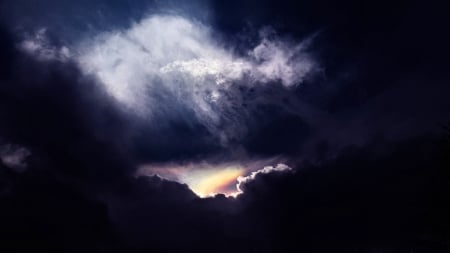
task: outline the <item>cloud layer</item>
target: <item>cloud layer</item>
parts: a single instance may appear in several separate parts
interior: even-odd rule
[[[256,1],[236,0],[207,2],[211,4],[194,13],[212,13],[209,21],[170,15],[141,17],[127,10],[138,9],[141,15],[150,1],[90,0],[70,1],[36,0],[32,9],[28,0],[5,0],[0,3],[0,19],[7,29],[0,25],[0,135],[2,146],[0,169],[0,251],[5,252],[218,252],[430,252],[435,253],[448,252],[450,160],[448,138],[441,138],[439,124],[449,119],[448,78],[447,63],[448,39],[439,38],[448,22],[447,8],[438,8],[440,12],[426,15],[430,5],[380,0],[361,3],[357,1]],[[214,177],[218,169],[224,169],[226,175],[217,181],[220,188],[243,170],[240,187],[243,193],[235,198],[220,195],[201,199],[182,181],[195,183],[210,191],[201,178]],[[269,25],[277,28],[277,35],[264,33],[258,38],[247,38],[246,21],[256,29]],[[324,71],[319,79],[308,77],[316,68],[309,69],[307,52],[314,52]],[[154,172],[169,175],[170,180],[155,176],[136,176],[136,170],[147,165]],[[299,41],[323,27],[328,28],[312,43]],[[235,41],[244,32],[244,45],[237,50]],[[169,0],[166,5],[186,6],[186,1]],[[26,169],[14,169],[11,165],[25,165]],[[76,30],[83,30],[89,37],[82,37]],[[152,22],[169,27],[158,29]]]
[[[209,26],[179,16],[153,15],[133,25],[128,29],[103,33],[80,44],[76,59],[85,73],[95,75],[112,96],[141,116],[150,120],[155,120],[161,115],[184,113],[179,110],[192,110],[196,118],[213,133],[219,135],[224,143],[238,135],[237,130],[227,130],[226,127],[246,124],[239,118],[246,117],[247,109],[239,105],[243,102],[234,90],[237,83],[250,87],[257,87],[272,82],[280,82],[287,87],[301,84],[306,77],[317,68],[317,63],[307,54],[307,42],[297,44],[264,34],[260,42],[248,51],[246,55],[238,55],[220,41]],[[180,107],[186,109],[178,109],[173,107]]]

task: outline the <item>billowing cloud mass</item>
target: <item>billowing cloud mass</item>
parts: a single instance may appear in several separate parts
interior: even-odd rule
[[[245,176],[241,176],[237,178],[237,182],[238,182],[236,186],[238,190],[238,191],[242,193],[246,183],[250,182],[256,178],[259,174],[268,174],[272,172],[273,172],[289,171],[293,169],[291,168],[285,164],[280,163],[275,166],[276,167],[270,166],[265,166],[264,168],[250,173],[250,175]]]
[[[68,1],[42,0],[2,0],[0,4],[0,252],[116,253],[171,252],[263,253],[330,252],[449,252],[450,149],[447,123],[450,117],[448,61],[450,40],[443,35],[448,23],[447,8],[424,1],[356,1],[231,0],[223,1],[197,0],[90,0]]]
[[[128,29],[103,33],[92,40],[88,40],[81,45],[79,60],[81,67],[88,73],[92,73],[98,76],[113,96],[126,103],[142,103],[141,96],[154,86],[155,82],[162,81],[162,85],[175,92],[187,91],[204,93],[210,89],[210,100],[217,100],[213,92],[218,90],[217,85],[229,84],[245,77],[248,85],[273,81],[280,81],[287,86],[298,84],[312,71],[317,64],[306,52],[306,43],[295,44],[275,38],[268,38],[262,37],[260,43],[250,50],[246,56],[239,56],[233,53],[232,49],[227,49],[220,40],[216,39],[213,31],[206,25],[178,16],[153,15],[133,25]]]
[[[247,109],[241,106],[242,98],[233,91],[237,82],[249,87],[258,86],[273,82],[280,82],[287,87],[298,85],[317,67],[317,63],[307,52],[308,42],[294,43],[279,38],[266,32],[261,35],[260,42],[248,51],[246,55],[239,55],[219,40],[214,31],[206,25],[180,16],[160,15],[153,15],[124,30],[105,32],[80,44],[76,58],[84,72],[96,76],[112,96],[138,114],[150,120],[156,120],[159,114],[174,114],[171,106],[178,104],[193,111],[198,119],[213,133],[219,135],[224,143],[238,133],[225,129],[244,123],[240,117],[245,117]]]

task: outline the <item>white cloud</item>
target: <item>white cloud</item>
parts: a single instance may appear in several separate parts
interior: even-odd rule
[[[47,37],[47,31],[45,28],[40,28],[33,36],[29,36],[20,44],[20,48],[26,52],[34,56],[38,59],[43,61],[52,60],[64,61],[68,60],[71,56],[71,52],[68,48],[64,46],[60,47],[55,46],[50,43]]]
[[[208,28],[200,24],[196,24],[180,17],[164,16],[154,16],[132,26],[129,30],[104,33],[93,39],[82,44],[79,57],[80,66],[88,73],[96,75],[105,85],[108,91],[116,98],[127,105],[141,109],[151,97],[152,89],[156,89],[159,82],[167,90],[182,96],[190,96],[196,101],[199,110],[208,111],[207,104],[203,97],[205,89],[214,89],[215,83],[203,80],[207,77],[213,78],[220,75],[227,64],[233,62],[227,52],[219,48],[212,40]],[[183,99],[191,99],[188,97],[183,97]],[[149,113],[147,109],[142,111]]]
[[[281,164],[276,164],[278,165],[274,167],[272,166],[267,166],[262,169],[252,172],[247,176],[241,176],[237,178],[238,184],[237,182],[237,187],[238,191],[242,193],[243,191],[243,185],[244,185],[249,182],[255,180],[256,177],[261,174],[268,174],[272,172],[281,171],[289,171],[293,169],[285,164],[279,163]]]
[[[207,77],[212,77],[216,84],[219,85],[223,84],[231,80],[236,80],[242,78],[243,74],[250,71],[251,69],[250,63],[239,60],[222,59],[208,58],[200,58],[184,61],[175,61],[165,66],[160,69],[162,74],[167,74],[179,72],[180,73],[187,74],[194,78],[199,79],[198,82]]]
[[[208,26],[179,16],[153,15],[133,25],[129,29],[106,32],[80,43],[76,51],[76,59],[84,72],[96,76],[112,96],[139,115],[152,120],[157,115],[173,115],[174,103],[193,111],[198,119],[213,133],[218,135],[223,145],[231,138],[242,135],[243,129],[235,130],[236,126],[243,125],[242,118],[246,110],[235,106],[242,101],[229,89],[236,81],[254,87],[261,83],[277,81],[288,87],[301,83],[308,74],[315,68],[316,64],[306,52],[304,43],[289,43],[276,38],[262,37],[261,43],[251,50],[244,56],[238,56],[223,46]],[[163,100],[170,97],[169,101]]]
[[[303,52],[305,48],[302,44],[290,46],[288,43],[278,40],[272,41],[268,39],[264,38],[258,46],[256,46],[250,54],[260,64],[254,64],[252,73],[259,82],[267,82],[276,80],[280,80],[285,86],[290,86],[301,83],[307,75],[315,66],[315,62],[306,54]]]
[[[238,55],[223,45],[211,28],[201,23],[180,16],[166,15],[152,15],[126,29],[104,32],[69,46],[56,45],[47,37],[47,31],[44,27],[31,35],[26,35],[24,40],[20,45],[21,49],[42,61],[63,61],[73,60],[78,63],[84,73],[96,77],[110,95],[125,106],[128,110],[149,121],[154,120],[164,124],[165,117],[187,117],[186,111],[193,112],[197,120],[219,139],[222,145],[227,146],[230,140],[240,140],[246,133],[245,120],[254,113],[242,106],[247,100],[236,89],[236,84],[250,86],[256,89],[266,83],[276,82],[281,83],[288,88],[300,84],[318,66],[306,51],[309,40],[299,43],[283,40],[272,34],[262,33],[260,43],[243,55]]]

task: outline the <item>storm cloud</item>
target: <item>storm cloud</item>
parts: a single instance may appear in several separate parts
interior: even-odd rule
[[[405,252],[448,252],[449,211],[449,150],[447,124],[450,117],[448,75],[444,64],[448,58],[448,39],[442,34],[448,19],[442,6],[418,2],[370,1],[364,4],[354,1],[335,2],[327,0],[317,2],[279,1],[193,1],[188,4],[181,1],[50,1],[4,1],[0,5],[0,247],[5,252],[39,250],[47,252]],[[33,2],[34,8],[24,7]]]

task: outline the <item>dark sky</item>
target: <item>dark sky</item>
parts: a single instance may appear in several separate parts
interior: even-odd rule
[[[346,252],[448,252],[450,248],[450,89],[448,71],[450,37],[447,33],[449,22],[446,4],[431,1],[322,1],[259,0],[225,1],[63,0],[2,0],[0,4],[0,252],[7,252]]]

